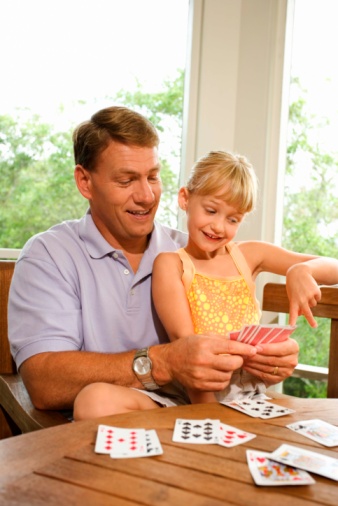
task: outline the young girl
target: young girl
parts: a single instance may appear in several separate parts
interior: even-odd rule
[[[162,253],[156,258],[153,269],[152,288],[155,307],[171,341],[194,334],[227,336],[230,331],[239,330],[244,324],[259,324],[260,310],[255,294],[255,280],[258,274],[264,271],[286,276],[286,282],[289,287],[290,317],[295,321],[302,304],[302,312],[312,326],[316,325],[310,309],[320,298],[320,290],[317,283],[330,284],[338,282],[338,261],[331,259],[323,259],[309,255],[296,253],[268,243],[255,241],[233,242],[237,232],[246,215],[254,209],[256,201],[257,181],[253,168],[245,157],[221,151],[208,153],[195,164],[186,187],[180,189],[178,199],[180,208],[186,212],[189,237],[187,246],[175,252]],[[234,373],[229,386],[225,391],[216,393],[188,391],[191,402],[210,402],[263,392],[266,388],[263,382],[245,370],[245,359],[243,368]]]

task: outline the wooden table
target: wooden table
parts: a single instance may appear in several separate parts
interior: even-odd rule
[[[252,418],[219,404],[197,405],[138,412],[54,427],[0,441],[0,504],[8,506],[19,505],[105,505],[124,506],[138,504],[155,506],[162,505],[216,506],[227,504],[235,504],[249,506],[299,506],[324,504],[338,506],[338,482],[314,475],[316,483],[309,486],[259,487],[254,484],[246,462],[246,447],[269,452],[286,442],[338,458],[338,448],[328,449],[286,428],[285,424],[300,420],[318,418],[338,425],[338,399],[304,399],[290,398],[272,401],[297,410],[294,414],[266,421]],[[145,458],[113,460],[107,455],[94,454],[94,443],[99,423],[124,427],[140,427],[157,430],[164,452],[161,456]],[[258,436],[248,443],[227,449],[217,445],[200,445],[172,443],[172,433],[176,418],[190,418],[203,419],[207,417],[217,419],[234,426],[254,433]]]

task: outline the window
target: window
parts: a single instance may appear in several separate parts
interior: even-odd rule
[[[1,3],[2,27],[0,33],[0,46],[7,49],[2,52],[2,75],[7,77],[1,82],[0,109],[0,247],[21,248],[30,236],[62,220],[81,217],[87,207],[87,202],[78,194],[73,181],[73,157],[70,139],[73,127],[101,108],[114,104],[124,104],[136,108],[155,121],[160,131],[165,191],[159,218],[167,223],[176,224],[175,208],[172,204],[173,194],[177,192],[180,158],[181,121],[183,102],[183,78],[185,65],[189,0],[89,0],[84,3],[79,0],[48,2],[41,0],[12,0]],[[172,98],[165,113],[161,109],[168,91]]]
[[[286,174],[285,180],[283,245],[289,249],[320,255],[337,257],[338,247],[338,158],[337,137],[338,115],[338,70],[335,64],[335,49],[338,43],[338,36],[336,25],[338,6],[336,0],[295,0],[294,24],[292,54]],[[299,318],[297,334],[300,345],[300,363],[322,367],[328,367],[328,322],[321,322],[314,336],[307,323]],[[322,396],[326,386],[305,380],[302,385],[295,386],[294,395]]]

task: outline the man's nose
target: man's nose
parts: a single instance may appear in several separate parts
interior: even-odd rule
[[[151,203],[155,200],[155,196],[152,188],[148,181],[139,181],[134,193],[134,198],[135,202],[140,203]]]

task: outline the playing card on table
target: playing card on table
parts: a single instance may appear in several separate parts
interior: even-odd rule
[[[328,447],[338,446],[338,427],[326,422],[319,419],[311,419],[313,420],[308,420],[296,422],[288,425],[286,427],[304,436]]]
[[[247,450],[247,458],[249,469],[254,480],[257,485],[268,486],[297,485],[306,485],[315,483],[315,481],[306,471],[294,468],[284,464],[271,460],[271,454],[263,452],[251,450]]]
[[[114,427],[113,426],[99,425],[97,435],[95,446],[95,452],[98,453],[109,454],[113,457],[120,457],[139,456],[146,453],[146,438],[145,429],[134,429]]]
[[[155,430],[146,430],[146,455],[144,456],[154,456],[163,454],[163,450],[160,442],[156,432]]]
[[[270,458],[279,462],[301,469],[338,481],[338,459],[327,456],[316,452],[310,451],[294,446],[284,444],[270,454]]]
[[[224,406],[230,407],[239,411],[252,417],[258,417],[264,419],[270,419],[290,414],[294,412],[292,409],[283,407],[273,403],[268,402],[264,400],[254,399],[244,399],[242,400],[236,400],[228,402],[221,402]]]
[[[218,442],[219,424],[220,424],[219,420],[206,419],[202,420],[186,419],[177,419],[175,424],[173,436],[173,441],[178,442],[202,444],[214,444]]]
[[[238,445],[247,442],[256,437],[256,435],[239,429],[220,422],[219,427],[219,431],[218,444],[222,446],[230,448]]]

